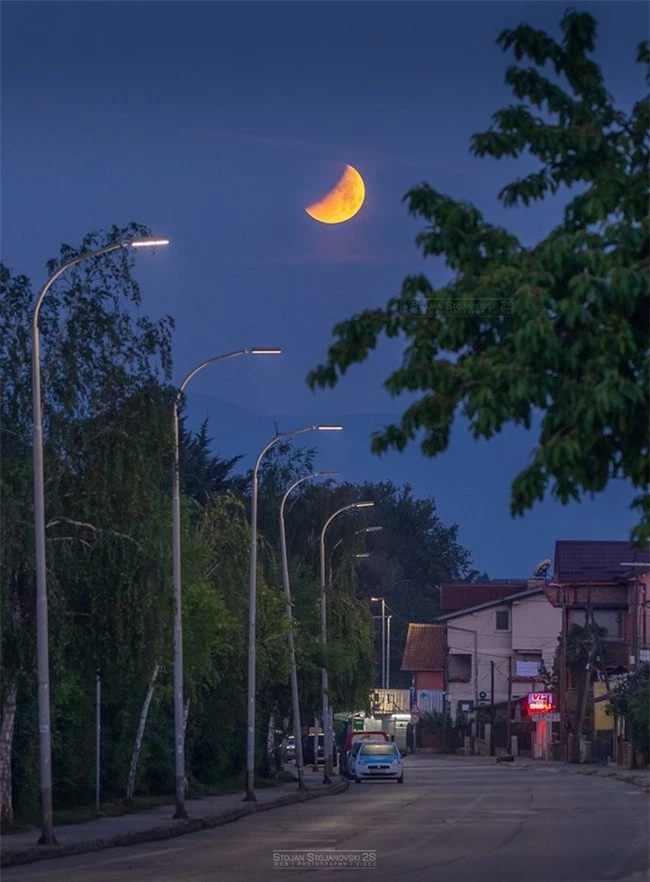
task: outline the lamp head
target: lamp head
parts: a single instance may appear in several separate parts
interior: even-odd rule
[[[152,239],[143,239],[133,240],[128,243],[130,246],[135,248],[148,247],[162,246],[170,244],[170,240],[162,238],[158,239],[150,238]]]
[[[256,347],[248,350],[248,353],[255,355],[278,355],[282,353],[282,349],[278,348],[262,348]]]
[[[356,509],[372,507],[374,507],[375,503],[373,502],[357,502],[359,503],[354,503],[352,507]]]
[[[321,431],[341,431],[344,427],[341,425],[317,425],[312,428]]]

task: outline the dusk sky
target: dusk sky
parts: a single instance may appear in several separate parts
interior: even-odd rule
[[[558,35],[565,2],[452,2],[36,2],[2,2],[2,260],[14,270],[30,276],[36,289],[45,281],[45,261],[57,255],[61,241],[77,246],[86,232],[138,220],[173,241],[170,247],[137,257],[145,312],[154,317],[168,313],[174,316],[174,379],[178,382],[203,358],[249,346],[282,346],[284,355],[271,359],[239,359],[204,370],[188,387],[188,408],[195,427],[206,414],[217,453],[256,454],[273,435],[317,420],[345,422],[347,432],[318,439],[320,467],[342,469],[344,479],[410,481],[417,496],[435,496],[443,521],[459,523],[459,540],[471,550],[475,566],[495,577],[526,577],[539,558],[552,557],[555,539],[626,539],[634,521],[627,509],[633,491],[619,481],[594,501],[565,507],[547,500],[522,520],[511,521],[508,509],[510,481],[525,465],[536,435],[512,429],[490,442],[474,443],[459,419],[449,452],[432,461],[414,443],[406,453],[375,457],[369,451],[369,434],[397,418],[406,401],[391,399],[381,385],[400,358],[400,343],[384,343],[367,363],[352,370],[333,391],[312,393],[304,382],[308,371],[324,360],[334,324],[397,294],[406,275],[423,270],[435,284],[449,278],[442,261],[421,258],[413,242],[419,227],[400,202],[407,190],[423,180],[455,197],[473,201],[491,221],[506,224],[528,244],[542,237],[561,216],[561,199],[523,210],[502,209],[495,198],[499,189],[531,166],[529,162],[478,160],[469,155],[469,136],[488,128],[491,114],[514,100],[502,78],[513,57],[494,44],[499,31],[524,21]],[[649,34],[646,2],[575,3],[599,22],[598,53],[611,92],[626,109],[643,95],[643,74],[634,61],[637,44]],[[337,225],[318,224],[303,211],[335,185],[347,162],[359,170],[366,182],[366,203],[351,221]]]

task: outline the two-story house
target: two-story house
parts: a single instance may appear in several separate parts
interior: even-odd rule
[[[540,663],[551,669],[561,627],[561,613],[548,602],[541,584],[521,582],[510,587],[515,589],[505,596],[440,616],[437,621],[446,627],[449,651],[447,675],[449,699],[453,718],[462,710],[514,701],[543,688],[540,672]]]
[[[563,709],[566,724],[563,728],[563,755],[570,759],[577,756],[579,738],[595,739],[602,753],[625,762],[620,744],[630,737],[621,727],[615,737],[613,719],[599,712],[594,700],[606,697],[607,690],[642,664],[650,661],[650,554],[647,549],[639,550],[624,541],[593,541],[559,540],[556,542],[553,580],[543,588],[550,604],[559,611],[567,634],[566,705]]]

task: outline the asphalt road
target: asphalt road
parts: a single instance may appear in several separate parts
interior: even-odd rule
[[[352,783],[347,793],[265,812],[216,829],[166,841],[35,863],[2,871],[3,882],[146,882],[260,882],[271,879],[308,880],[320,875],[332,880],[330,870],[274,868],[274,852],[298,850],[330,854],[335,849],[358,853],[373,870],[346,870],[342,879],[407,880],[411,882],[588,882],[649,877],[648,797],[641,789],[620,781],[562,773],[552,767],[466,764],[436,757],[408,757],[404,784],[372,782]]]

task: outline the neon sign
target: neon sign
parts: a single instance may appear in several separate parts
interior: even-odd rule
[[[529,713],[533,714],[542,713],[548,713],[553,711],[555,707],[552,693],[528,693],[527,701]]]

